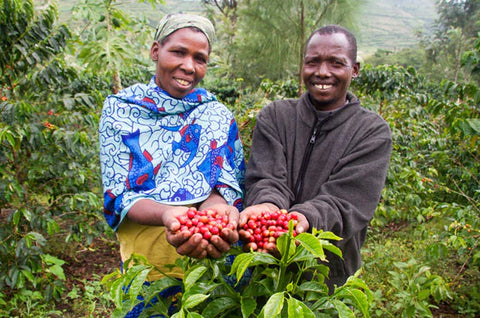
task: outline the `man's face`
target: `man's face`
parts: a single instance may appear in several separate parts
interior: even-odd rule
[[[359,70],[359,63],[354,63],[350,55],[350,46],[346,36],[342,33],[336,33],[321,35],[317,34],[313,35],[306,47],[303,69],[303,79],[307,90],[310,94],[311,101],[318,110],[332,110],[340,107],[345,104],[347,91],[350,85],[352,77],[357,77]]]
[[[209,56],[209,43],[207,37],[201,32],[187,28],[183,28],[172,33],[164,43],[154,42],[150,53],[152,60],[156,62],[156,84],[172,96],[180,99],[184,97],[199,83],[206,73]]]

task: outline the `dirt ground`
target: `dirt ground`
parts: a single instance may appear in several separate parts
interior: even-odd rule
[[[118,242],[114,239],[103,237],[98,237],[88,246],[74,252],[65,250],[65,254],[59,257],[66,262],[63,266],[64,272],[67,280],[66,284],[68,293],[75,287],[83,292],[85,288],[85,282],[98,281],[108,274],[120,267],[120,259]],[[62,304],[58,304],[56,309],[62,311],[73,314],[73,317],[77,317],[82,308],[73,308],[79,306],[73,302],[67,302]]]

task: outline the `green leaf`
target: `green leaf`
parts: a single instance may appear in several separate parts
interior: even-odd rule
[[[344,287],[346,288],[342,288],[340,292],[336,292],[334,293],[334,297],[338,299],[342,298],[345,299],[349,299],[351,304],[356,308],[360,309],[365,318],[369,316],[369,304],[368,299],[364,292],[358,289],[351,288],[349,287]]]
[[[172,315],[171,318],[185,318],[185,312],[182,310],[180,310],[180,311]]]
[[[328,287],[325,282],[311,281],[306,281],[301,284],[298,287],[299,290],[305,292],[310,292],[308,291],[314,292],[327,293],[328,295]]]
[[[292,297],[290,298],[289,298],[287,302],[288,308],[288,318],[315,318],[315,314],[312,311],[307,305],[300,301]]]
[[[36,281],[31,271],[27,270],[21,270],[21,273],[32,283],[35,288],[36,286]]]
[[[469,118],[465,120],[468,122],[468,123],[470,127],[476,134],[480,134],[480,119],[476,118]]]
[[[284,302],[284,292],[279,292],[274,294],[268,299],[268,300],[262,310],[264,313],[264,317],[268,317],[270,318],[277,317],[281,312],[283,308]]]
[[[184,282],[185,290],[186,290],[190,289],[201,276],[207,271],[207,267],[201,264],[199,264],[189,269],[185,274],[184,278]]]
[[[134,276],[128,286],[128,295],[133,304],[137,301],[137,296],[140,295],[143,290],[143,284],[145,283],[146,279],[152,268],[153,267],[142,265],[136,265],[127,270],[126,277]]]
[[[343,260],[342,252],[338,247],[334,245],[327,241],[323,241],[322,239],[323,247],[323,248],[342,258]]]
[[[177,286],[181,285],[181,281],[172,277],[164,276],[159,279],[152,282],[150,286],[150,289],[152,289],[156,291],[156,292],[160,292],[168,288],[173,286]]]
[[[291,256],[295,254],[296,249],[296,245],[295,242],[290,235],[290,234],[286,233],[277,238],[276,243],[278,250],[280,253],[282,261],[286,261],[286,260],[290,259]]]
[[[59,278],[59,279],[64,280],[66,279],[65,276],[64,272],[62,267],[58,265],[53,265],[48,268],[48,272],[50,272]]]
[[[182,299],[182,307],[185,309],[189,309],[193,308],[204,301],[209,298],[209,295],[199,294],[195,294],[188,296],[186,299]]]
[[[237,283],[242,278],[245,271],[250,265],[255,256],[254,253],[244,253],[239,255],[235,258],[235,259],[232,265],[229,275],[236,274],[237,278]]]
[[[323,248],[322,244],[320,242],[316,237],[309,233],[302,233],[296,236],[296,240],[307,250],[315,257],[318,258],[323,261],[327,261]]]
[[[339,241],[343,239],[332,232],[328,231],[324,231],[320,230],[321,231],[316,230],[315,232],[314,230],[314,235],[318,237],[319,239],[330,240],[334,240]]]
[[[241,307],[242,316],[245,318],[246,318],[250,317],[255,310],[257,305],[255,298],[246,298],[242,297],[240,301]]]
[[[202,313],[203,317],[219,317],[222,312],[224,312],[224,313],[228,310],[238,305],[238,301],[230,297],[219,297],[221,298],[217,298],[208,304]]]
[[[330,301],[332,302],[331,303],[336,310],[339,318],[355,318],[355,316],[351,309],[344,303],[341,301],[334,299]]]
[[[251,266],[264,265],[278,265],[279,261],[277,258],[272,255],[268,253],[257,252],[253,252],[254,257],[252,261]]]

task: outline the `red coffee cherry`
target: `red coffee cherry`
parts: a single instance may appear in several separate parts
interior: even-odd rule
[[[251,216],[243,226],[242,229],[249,233],[248,240],[254,250],[265,252],[264,248],[267,244],[271,243],[275,244],[277,238],[288,231],[288,224],[291,219],[296,227],[298,220],[297,214],[289,214],[285,209],[276,211],[272,212],[267,211],[263,212],[259,215]],[[296,231],[294,230],[292,235],[296,236]]]
[[[185,215],[178,216],[177,219],[181,225],[180,231],[189,231],[191,235],[198,233],[202,234],[203,238],[207,240],[211,239],[213,235],[218,235],[222,236],[222,228],[228,228],[232,230],[235,230],[233,225],[228,223],[228,216],[224,215],[219,215],[217,211],[210,209],[199,211],[193,208],[187,210]]]

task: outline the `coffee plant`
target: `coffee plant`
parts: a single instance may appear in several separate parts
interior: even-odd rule
[[[177,265],[182,267],[185,273],[182,281],[167,276],[151,283],[145,283],[148,273],[157,269],[147,263],[144,258],[133,256],[124,266],[125,273],[115,272],[105,277],[104,281],[114,300],[116,308],[112,317],[122,317],[139,303],[145,303],[144,315],[160,314],[170,317],[330,317],[353,317],[357,315],[370,318],[369,310],[372,295],[366,284],[357,276],[350,277],[344,286],[337,287],[331,294],[324,280],[328,277],[326,250],[340,256],[341,252],[330,240],[337,241],[341,239],[332,233],[314,230],[310,233],[293,234],[293,222],[290,222],[289,231],[277,238],[279,258],[267,253],[251,251],[245,254],[240,246],[235,247],[221,259],[192,259],[186,257],[178,260]],[[157,298],[157,294],[173,286],[181,286],[181,291],[174,306],[174,312],[168,312],[172,304],[172,299]]]

